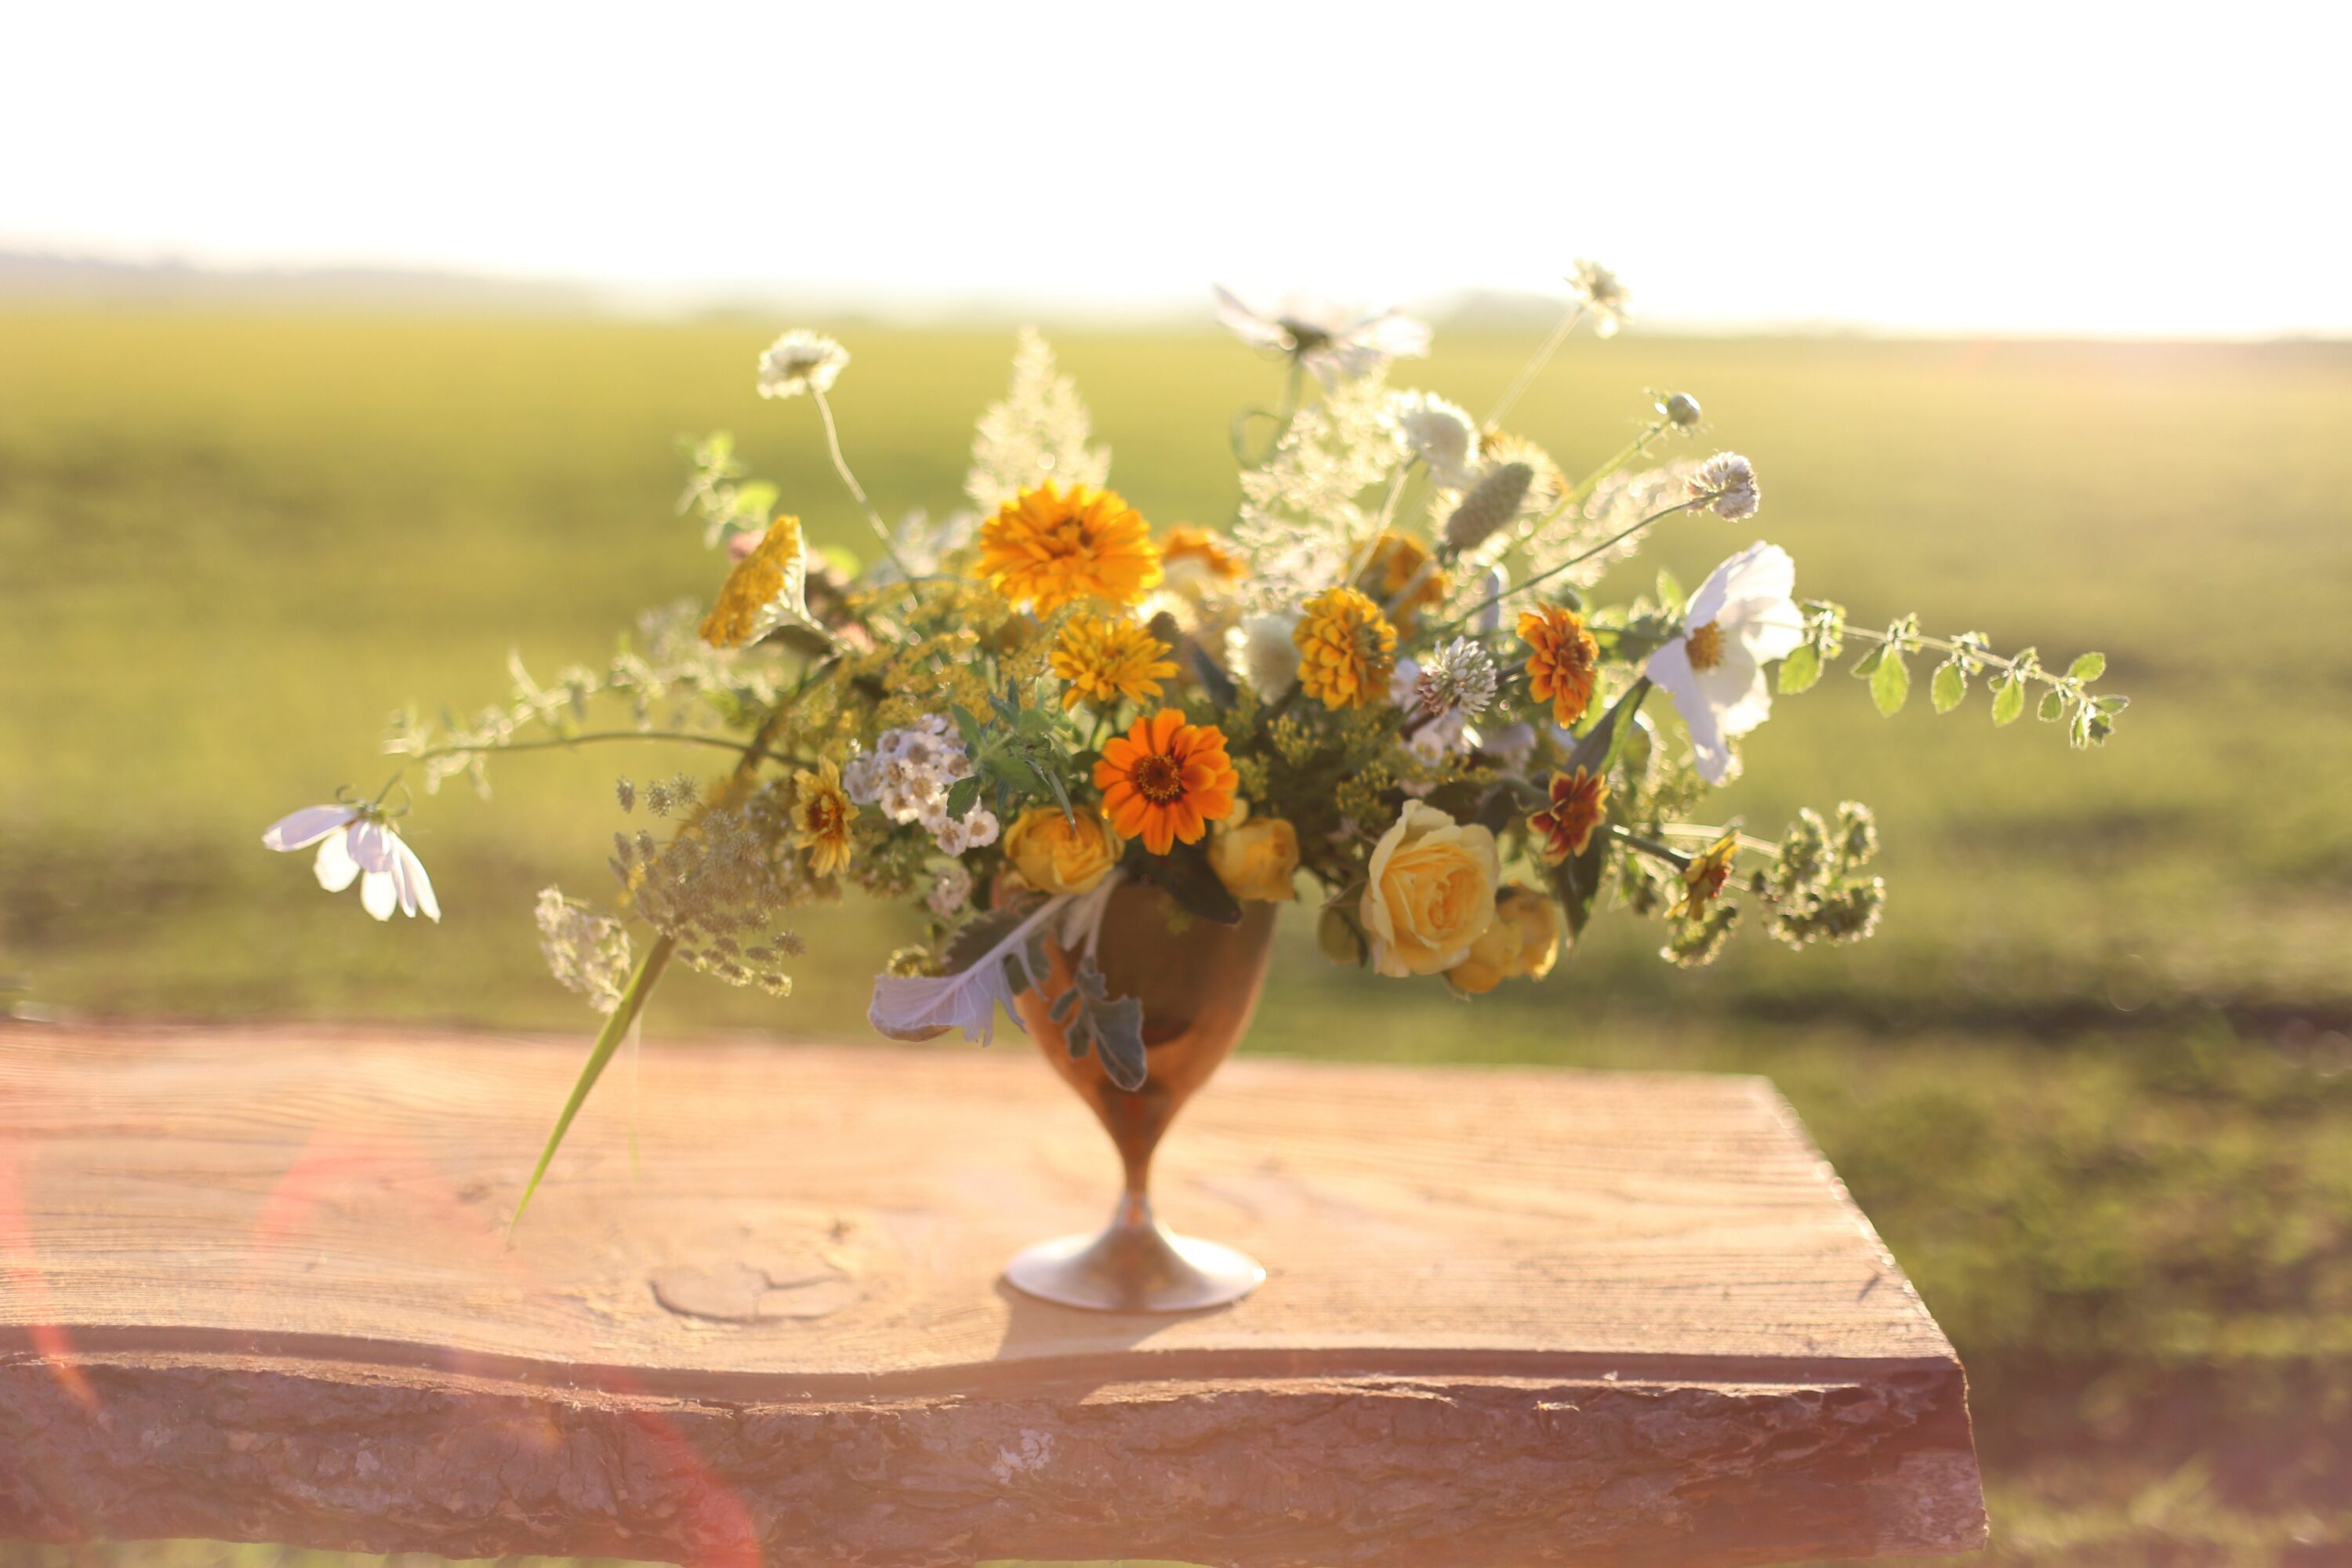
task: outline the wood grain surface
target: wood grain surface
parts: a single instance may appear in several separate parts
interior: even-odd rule
[[[511,1243],[504,1223],[583,1049],[580,1041],[344,1029],[103,1030],[0,1028],[0,1533],[47,1540],[184,1534],[479,1555],[523,1550],[744,1561],[948,1563],[990,1557],[1163,1556],[1223,1564],[1712,1561],[1965,1549],[1982,1538],[1961,1373],[1947,1342],[1779,1096],[1760,1079],[1234,1062],[1176,1126],[1155,1174],[1163,1219],[1257,1255],[1270,1280],[1236,1308],[1178,1318],[1091,1315],[1028,1300],[998,1277],[1016,1247],[1105,1218],[1118,1172],[1107,1138],[1016,1036],[997,1049],[658,1043],[607,1077]]]

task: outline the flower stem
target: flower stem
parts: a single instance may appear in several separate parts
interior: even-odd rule
[[[832,461],[839,476],[864,511],[889,559],[903,579],[912,580],[913,574],[899,552],[887,527],[846,462],[839,439],[836,424],[824,393],[812,386],[811,394],[821,416]]]
[[[416,753],[412,761],[421,763],[448,756],[487,752],[509,752],[564,748],[581,744],[624,741],[652,741],[706,745],[744,753],[749,750],[745,743],[719,736],[689,731],[630,730],[608,731],[596,731],[530,741],[446,745]]]
[[[1583,300],[1573,301],[1552,333],[1528,362],[1482,423],[1482,427],[1494,427],[1504,417],[1563,343],[1583,314],[1586,307]]]
[[[1670,427],[1670,421],[1663,417],[1571,488],[1551,509],[1518,531],[1502,552],[1505,558],[1520,549],[1564,512],[1589,499],[1601,482],[1645,453],[1652,443]]]
[[[1694,497],[1643,518],[1611,538],[1543,573],[1493,595],[1434,629],[1433,636],[1443,634],[1507,599],[1534,587],[1603,552],[1654,523],[1677,513],[1709,504],[1716,499],[1712,494]]]

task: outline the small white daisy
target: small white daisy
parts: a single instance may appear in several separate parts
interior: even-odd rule
[[[836,340],[804,329],[793,329],[783,333],[759,357],[758,393],[764,398],[789,398],[808,392],[823,393],[829,390],[851,356]]]
[[[266,848],[289,853],[318,844],[313,870],[321,888],[339,892],[359,879],[362,906],[377,921],[387,921],[395,908],[412,918],[421,912],[437,923],[442,913],[423,862],[380,814],[368,807],[340,804],[302,808],[275,822],[261,837]]]

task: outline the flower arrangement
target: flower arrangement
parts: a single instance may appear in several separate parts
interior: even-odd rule
[[[1621,599],[1601,598],[1650,532],[1676,519],[1744,523],[1760,510],[1759,476],[1742,456],[1672,454],[1706,426],[1692,395],[1657,395],[1634,440],[1574,480],[1507,415],[1580,321],[1613,332],[1626,293],[1607,269],[1580,263],[1560,324],[1486,418],[1388,379],[1394,362],[1427,353],[1429,329],[1397,313],[1360,314],[1301,295],[1263,312],[1220,290],[1225,324],[1283,370],[1278,401],[1234,423],[1240,499],[1229,529],[1160,524],[1117,489],[1076,389],[1035,332],[1022,333],[1006,397],[980,416],[962,511],[887,525],[845,460],[828,395],[850,356],[828,337],[789,331],[758,360],[760,395],[812,404],[835,468],[877,537],[868,560],[814,550],[775,486],[750,479],[724,434],[693,445],[681,507],[730,563],[708,599],[647,614],[609,664],[540,684],[516,661],[512,699],[467,723],[398,715],[386,747],[402,769],[377,796],[296,810],[264,835],[273,850],[316,848],[317,879],[332,891],[357,881],[369,913],[441,916],[429,879],[386,804],[411,773],[428,793],[499,752],[631,740],[692,743],[729,754],[717,774],[619,785],[611,890],[600,901],[541,893],[537,916],[551,972],[607,1017],[531,1182],[670,965],[787,994],[792,912],[857,891],[918,905],[927,937],[888,956],[869,1014],[886,1036],[992,1037],[996,1015],[1045,976],[1047,942],[1077,960],[1055,1017],[1123,1088],[1147,1075],[1139,1006],[1107,993],[1092,948],[1110,889],[1128,879],[1155,884],[1192,918],[1224,922],[1314,887],[1322,952],[1390,977],[1426,977],[1466,997],[1546,974],[1604,905],[1663,920],[1667,960],[1707,963],[1748,911],[1790,946],[1868,937],[1885,900],[1867,809],[1804,810],[1774,838],[1698,819],[1704,793],[1737,774],[1739,742],[1847,653],[1882,711],[1903,707],[1920,656],[1939,712],[1985,680],[1997,725],[2035,708],[2080,747],[2104,742],[2126,700],[2097,689],[2101,656],[2045,668],[2032,650],[2000,657],[1977,632],[1931,637],[1908,616],[1872,630],[1827,600],[1797,598],[1793,561],[1771,542],[1743,543],[1687,594],[1668,576]]]

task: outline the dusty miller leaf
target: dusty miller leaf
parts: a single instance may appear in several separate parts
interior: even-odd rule
[[[1081,960],[1073,985],[1054,1001],[1048,1015],[1063,1028],[1070,1055],[1075,1060],[1093,1049],[1113,1084],[1129,1093],[1141,1088],[1148,1075],[1148,1059],[1141,1032],[1143,1015],[1140,1000],[1133,997],[1109,998],[1106,978],[1090,954]]]

